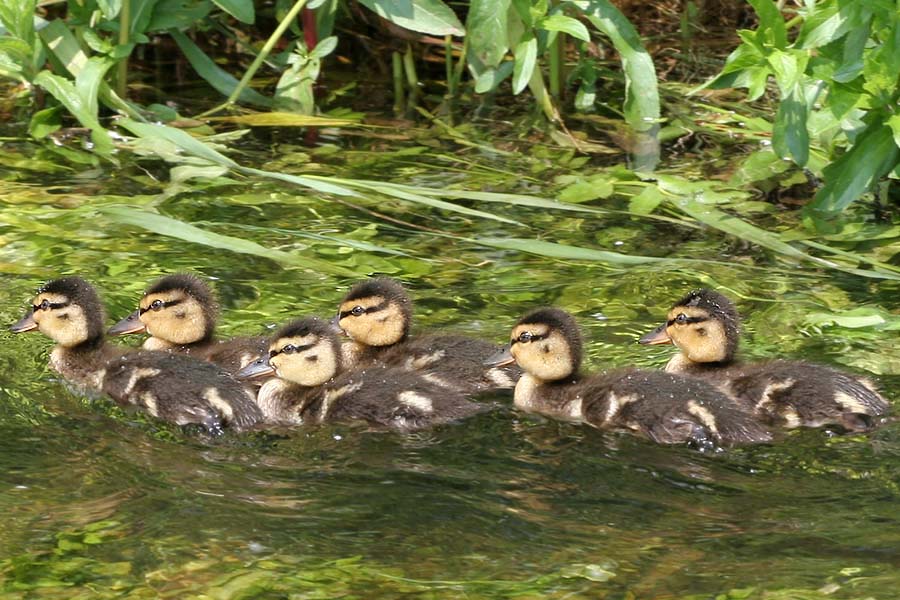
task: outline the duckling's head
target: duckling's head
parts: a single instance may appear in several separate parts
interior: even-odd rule
[[[140,301],[139,309],[115,325],[109,332],[112,336],[146,331],[159,340],[168,344],[181,345],[207,341],[213,337],[218,307],[212,292],[206,282],[193,274],[176,274],[163,277],[153,283],[146,291]]]
[[[103,340],[104,310],[96,290],[86,281],[79,277],[66,277],[48,282],[39,289],[32,302],[32,307],[22,319],[11,327],[12,332],[17,333],[38,330],[52,339],[62,346],[72,348],[79,346],[99,344]]]
[[[564,379],[577,373],[582,357],[582,338],[576,322],[570,314],[562,310],[554,308],[540,308],[527,314],[519,320],[512,330],[509,351],[519,366],[528,374],[542,381],[554,381]]]
[[[235,375],[241,380],[273,374],[282,379],[304,386],[316,386],[324,384],[336,375],[340,367],[340,343],[334,326],[328,321],[315,317],[308,317],[291,322],[280,329],[273,337],[269,347],[268,359],[262,358],[248,365]]]
[[[639,340],[643,344],[661,344],[672,343],[679,348],[688,360],[697,363],[726,362],[733,359],[738,346],[740,330],[740,321],[737,311],[730,300],[717,292],[707,289],[693,290],[670,309],[665,323]]]
[[[406,291],[400,283],[393,279],[385,277],[380,277],[356,283],[349,291],[340,304],[338,318],[338,325],[353,341],[366,346],[389,346],[402,341],[407,337],[411,325],[412,303]]]

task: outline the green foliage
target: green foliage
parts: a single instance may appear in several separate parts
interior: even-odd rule
[[[729,57],[720,74],[705,86],[714,88],[747,87],[751,101],[765,93],[770,76],[776,84],[780,101],[772,129],[772,145],[778,155],[792,160],[799,166],[809,166],[824,178],[824,184],[807,208],[816,224],[842,210],[874,187],[900,163],[895,112],[900,89],[897,73],[900,68],[900,14],[894,1],[848,2],[840,0],[817,0],[803,3],[788,22],[771,0],[751,0],[759,19],[757,31],[739,31],[742,43]],[[837,158],[821,171],[810,164],[810,152],[815,145]]]

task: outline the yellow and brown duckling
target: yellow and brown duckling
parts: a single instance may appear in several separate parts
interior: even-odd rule
[[[520,372],[514,365],[502,367],[485,367],[485,361],[500,349],[493,343],[461,335],[430,335],[410,337],[412,317],[412,301],[402,285],[392,278],[380,277],[356,283],[349,291],[340,304],[337,323],[352,341],[343,345],[344,361],[348,368],[381,364],[418,372],[439,386],[470,394],[492,390],[513,388]]]
[[[495,357],[494,364],[514,360],[524,371],[515,388],[514,403],[517,408],[557,419],[585,423],[601,429],[626,429],[662,444],[686,443],[704,449],[747,443],[767,442],[771,440],[770,432],[749,413],[733,406],[729,399],[714,387],[702,381],[658,371],[623,369],[592,375],[581,375],[579,371],[582,355],[582,338],[574,318],[564,311],[554,308],[542,308],[531,312],[518,321],[512,331],[510,345],[506,355]]]
[[[799,361],[776,360],[750,364],[741,363],[735,357],[740,337],[740,319],[734,306],[728,298],[712,290],[702,289],[691,292],[670,309],[666,322],[639,340],[643,344],[674,344],[680,351],[667,364],[666,371],[700,378],[717,386],[737,403],[769,421],[791,428],[835,425],[849,431],[865,431],[878,424],[890,405],[879,393],[871,382],[823,365]]]
[[[180,425],[199,424],[212,433],[220,433],[225,426],[241,429],[251,426],[262,418],[261,412],[243,386],[222,369],[208,363],[185,356],[153,351],[129,351],[104,343],[104,310],[95,289],[80,277],[66,277],[49,282],[39,289],[27,314],[10,329],[15,333],[37,330],[57,342],[50,355],[50,366],[68,381],[84,389],[105,393],[121,405],[137,407],[160,419]]]
[[[289,425],[361,420],[371,424],[401,430],[413,430],[457,420],[483,411],[486,407],[468,400],[457,392],[436,385],[414,372],[382,365],[375,365],[348,372],[342,372],[342,353],[337,331],[332,323],[313,317],[297,320],[285,326],[272,338],[267,357],[260,358],[237,373],[239,378],[249,378],[273,374],[277,376],[262,385],[256,400],[270,423]]]
[[[218,307],[212,292],[206,282],[192,274],[176,274],[163,277],[151,284],[141,298],[138,309],[120,321],[109,330],[109,335],[121,335],[147,332],[151,335],[141,346],[147,350],[165,350],[185,354],[211,362],[233,373],[264,353],[268,345],[267,337],[238,337],[220,341],[214,338]]]

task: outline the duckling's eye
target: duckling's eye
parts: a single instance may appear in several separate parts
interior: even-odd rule
[[[288,344],[284,346],[283,346],[281,350],[282,353],[287,354],[292,354],[298,351],[298,347],[292,344]]]
[[[684,324],[688,322],[688,318],[684,313],[680,313],[674,319],[675,323],[680,324]]]
[[[366,311],[364,307],[360,306],[356,306],[351,309],[350,313],[354,316],[359,316],[365,313]]]
[[[41,303],[38,308],[41,310],[46,310],[50,308],[50,303],[48,299],[44,299]]]
[[[534,335],[530,332],[523,332],[518,336],[517,341],[521,343],[527,343],[533,340]]]
[[[160,299],[156,299],[151,303],[149,308],[155,311],[157,311],[161,310],[164,306],[164,302]]]

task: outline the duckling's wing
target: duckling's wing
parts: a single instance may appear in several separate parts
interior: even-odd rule
[[[152,415],[177,424],[200,424],[212,431],[220,429],[223,423],[242,430],[262,419],[261,411],[246,390],[225,371],[211,364],[185,356],[164,352],[142,351],[124,355],[108,365],[102,390],[119,403],[135,405],[144,409]]]
[[[790,427],[802,426],[815,427],[826,425],[837,425],[853,431],[867,430],[874,426],[877,418],[886,414],[891,406],[869,382],[826,366],[796,361],[774,361],[767,363],[760,363],[744,367],[740,375],[731,380],[730,389],[734,394],[754,400],[757,411],[785,424]]]

